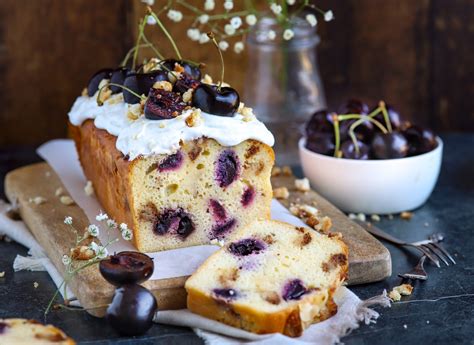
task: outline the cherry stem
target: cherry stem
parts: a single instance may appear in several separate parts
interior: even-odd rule
[[[334,156],[337,157],[339,156],[340,144],[340,133],[339,122],[339,118],[336,113],[332,115],[334,129],[335,139],[335,145]]]
[[[146,100],[146,97],[139,94],[133,91],[129,88],[119,84],[109,82],[100,88],[97,97],[97,104],[102,107],[103,103],[104,102],[100,101],[100,97],[103,89],[109,86],[114,86],[119,87],[129,92],[142,100]]]
[[[132,54],[137,49],[136,45],[129,50],[122,61],[120,65],[120,67],[125,67],[125,66],[130,58]],[[138,49],[146,47],[150,47],[152,45],[150,44],[140,44],[138,48]]]
[[[148,15],[146,15],[143,19],[139,26],[138,34],[133,56],[132,65],[132,69],[135,70],[136,62],[138,55],[139,47],[143,34],[146,23],[147,23]]]
[[[391,124],[387,110],[386,106],[384,101],[380,101],[379,103],[379,107],[382,111],[385,121],[387,128],[389,133],[392,133],[392,128]]]
[[[221,79],[219,82],[218,87],[218,91],[222,90],[221,89],[222,84],[224,80],[224,76],[225,68],[223,55],[218,43],[213,32],[208,32],[207,35],[212,41],[213,43],[216,47],[219,53],[222,68],[221,73]]]
[[[177,46],[174,41],[172,37],[167,30],[160,20],[150,7],[148,5],[147,9],[148,11],[148,15],[153,17],[160,28],[168,39],[173,47],[174,50],[179,60],[182,60],[182,57]]]

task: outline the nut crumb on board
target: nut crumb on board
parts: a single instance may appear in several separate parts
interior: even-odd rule
[[[33,284],[33,285],[35,289],[38,288],[39,284],[39,283],[35,281]]]
[[[405,211],[401,213],[400,214],[400,218],[404,219],[405,220],[409,220],[413,217],[413,213],[411,212]]]
[[[47,200],[46,198],[39,196],[35,196],[37,197],[30,198],[29,201],[30,203],[34,203],[35,205],[39,205],[43,204],[48,201]]]
[[[84,188],[84,191],[87,196],[92,196],[94,194],[94,190],[92,182],[89,180],[88,180]]]
[[[60,202],[65,205],[68,206],[75,204],[74,200],[71,197],[67,196],[61,196],[60,198]]]
[[[285,187],[281,187],[273,189],[273,194],[274,198],[279,199],[286,199],[288,198],[290,194],[287,188]]]
[[[292,170],[290,166],[283,166],[281,172],[284,176],[292,176],[293,174]]]
[[[59,197],[60,196],[64,193],[64,191],[62,187],[58,187],[55,192],[55,196]]]
[[[402,284],[398,286],[395,286],[392,290],[388,295],[393,301],[400,301],[401,297],[402,296],[406,296],[411,295],[411,294],[413,290],[413,286],[409,284]]]
[[[329,233],[332,226],[332,222],[330,218],[326,216],[322,217],[321,216],[318,209],[312,206],[305,204],[290,204],[289,210],[291,213],[299,218],[312,228],[320,232],[325,233]]]
[[[295,185],[296,190],[303,192],[306,192],[310,190],[310,184],[308,179],[306,178],[302,178],[304,179],[295,179],[294,183]]]
[[[371,220],[374,221],[376,221],[377,222],[381,220],[380,216],[376,214],[372,214],[371,216]]]
[[[0,272],[0,278],[3,278],[5,275],[5,271],[1,271],[3,272]]]
[[[273,166],[271,173],[272,178],[273,177],[278,176],[281,174],[281,168],[277,166]]]

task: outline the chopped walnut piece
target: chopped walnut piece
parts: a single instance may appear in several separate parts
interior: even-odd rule
[[[332,221],[330,217],[325,216],[322,218],[321,225],[321,231],[325,233],[328,233],[330,230],[332,226]]]
[[[213,84],[213,82],[212,77],[211,77],[207,74],[205,74],[203,78],[201,80],[202,83],[209,84]]]
[[[116,104],[122,103],[124,102],[123,93],[117,93],[119,94],[112,95],[107,101],[107,103],[111,105]]]
[[[239,106],[237,110],[238,113],[242,113],[242,109],[246,106],[245,105],[242,101],[241,103],[240,101]]]
[[[188,103],[192,101],[192,97],[193,95],[194,89],[190,88],[185,92],[184,92],[182,97],[184,102]]]
[[[88,90],[87,88],[83,88],[82,93],[81,91],[81,96],[86,97],[88,96]]]
[[[59,197],[60,196],[64,193],[64,191],[62,187],[58,187],[55,192],[55,196]]]
[[[35,196],[37,197],[30,198],[29,201],[30,203],[34,203],[35,205],[39,205],[43,204],[48,201],[47,200],[46,198],[39,196]]]
[[[159,125],[160,128],[165,128],[166,127],[165,123],[161,122]]]
[[[288,189],[285,187],[281,187],[273,189],[273,194],[274,198],[279,199],[287,199],[289,196],[290,195]]]
[[[397,291],[393,290],[389,292],[388,297],[393,301],[400,301],[401,299],[401,294]]]
[[[175,63],[174,70],[176,72],[181,73],[185,72],[185,70],[183,66],[178,63]]]
[[[413,213],[411,212],[405,211],[400,214],[400,218],[404,219],[405,220],[411,220],[412,216],[413,218]]]
[[[60,198],[60,202],[65,205],[68,206],[75,204],[74,200],[71,197],[67,196],[61,196]]]
[[[289,210],[291,213],[299,218],[304,221],[307,225],[316,230],[323,233],[328,233],[332,225],[332,221],[329,217],[325,216],[321,218],[318,209],[312,206],[305,204],[291,204]]]
[[[127,118],[132,121],[136,120],[141,116],[142,112],[142,108],[140,104],[135,104],[128,106],[127,114]]]
[[[379,220],[380,222],[380,216],[376,214],[372,214],[371,216],[371,220],[374,221],[378,222]]]
[[[181,77],[181,73],[179,72],[173,71],[175,72],[168,72],[168,80],[173,84]]]
[[[35,281],[33,284],[33,285],[35,289],[38,288],[39,284],[39,283]]]
[[[107,87],[103,87],[107,84],[106,83],[102,83],[106,80],[104,79],[99,85],[99,90],[102,90],[98,99],[99,102],[103,103],[111,97],[112,93],[112,91]]]
[[[400,293],[401,295],[406,296],[411,295],[411,294],[413,290],[413,286],[405,283],[395,287],[392,289]]]
[[[279,176],[281,173],[281,168],[277,166],[273,166],[271,174],[272,177]]]
[[[189,127],[196,127],[202,124],[203,119],[202,118],[200,109],[194,109],[191,113],[185,120],[186,125]]]
[[[282,174],[286,176],[292,176],[293,174],[292,170],[290,166],[283,166],[282,169]]]
[[[94,194],[94,190],[92,182],[89,180],[88,180],[84,188],[85,194],[88,196],[92,196]]]
[[[295,187],[298,191],[305,192],[309,191],[310,189],[310,184],[308,179],[306,178],[302,178],[304,179],[295,179],[294,184],[295,182]]]
[[[166,81],[158,81],[154,83],[153,86],[154,89],[161,89],[167,91],[172,91],[173,87],[173,86],[170,82]]]
[[[87,246],[79,246],[71,250],[71,255],[72,259],[79,260],[87,260],[91,259],[95,256],[95,252],[90,248]]]

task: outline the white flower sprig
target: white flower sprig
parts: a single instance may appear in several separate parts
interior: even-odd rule
[[[65,266],[63,282],[59,286],[48,305],[45,311],[45,315],[49,312],[55,299],[59,293],[60,289],[64,289],[64,298],[67,304],[67,286],[71,279],[80,271],[88,267],[98,263],[109,256],[108,248],[111,244],[120,240],[117,238],[111,239],[110,234],[112,230],[119,229],[121,233],[122,238],[128,241],[132,240],[133,236],[132,232],[124,222],[118,225],[116,221],[110,218],[106,213],[101,212],[96,216],[96,220],[104,224],[106,228],[106,240],[105,244],[99,244],[96,240],[100,233],[100,226],[97,224],[91,224],[87,226],[84,234],[80,234],[73,225],[73,218],[69,216],[64,217],[64,223],[70,227],[75,236],[75,246],[71,248],[69,253],[63,255],[61,261]]]

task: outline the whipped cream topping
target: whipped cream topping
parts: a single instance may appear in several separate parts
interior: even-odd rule
[[[112,97],[101,106],[98,106],[95,96],[91,97],[83,96],[78,97],[69,113],[69,120],[73,125],[78,126],[88,119],[93,119],[96,127],[104,130],[117,137],[116,148],[132,160],[140,156],[147,156],[157,154],[170,154],[176,152],[180,146],[180,141],[191,141],[203,137],[214,139],[222,146],[235,146],[249,139],[254,139],[270,146],[274,146],[274,137],[263,123],[254,118],[249,121],[244,121],[244,116],[238,112],[232,117],[224,117],[201,112],[201,120],[199,125],[192,127],[188,126],[185,121],[196,109],[188,109],[175,118],[163,120],[150,120],[142,116],[135,120],[130,119],[128,115],[129,111],[136,112],[139,105],[132,105],[124,103],[120,94]]]

